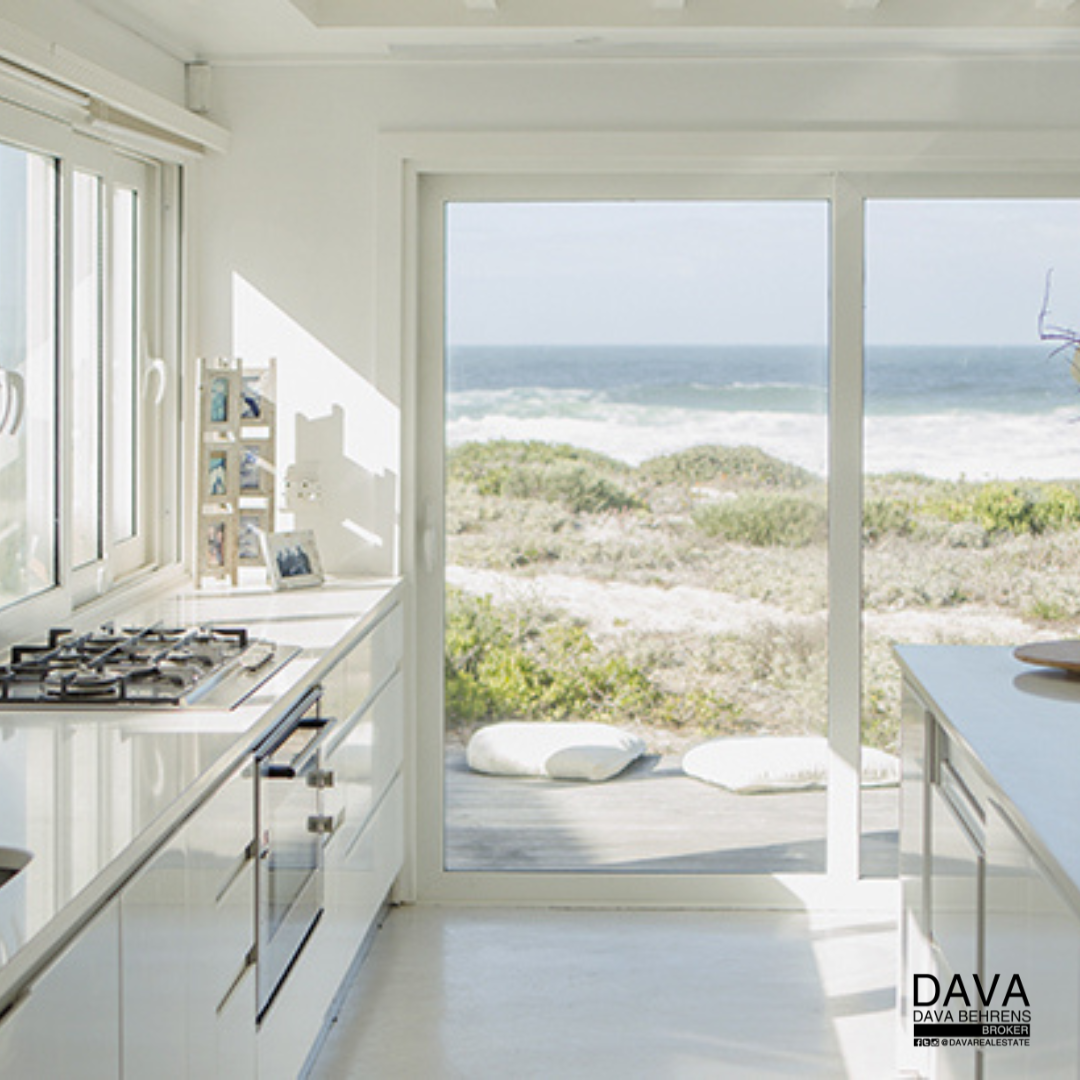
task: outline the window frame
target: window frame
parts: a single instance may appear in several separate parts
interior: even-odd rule
[[[58,418],[53,466],[57,480],[55,535],[57,571],[54,585],[0,608],[0,644],[26,638],[30,628],[58,624],[86,605],[147,581],[161,570],[179,570],[182,512],[179,352],[181,238],[176,199],[169,207],[163,192],[180,188],[182,177],[179,166],[146,157],[84,135],[63,124],[0,101],[0,142],[55,160],[57,172],[56,222],[56,410]],[[76,171],[101,177],[100,237],[101,323],[98,384],[101,396],[100,556],[83,566],[73,566],[72,505],[75,447],[71,438],[73,357],[72,332],[72,179]],[[118,541],[111,536],[112,500],[129,496],[112,490],[113,424],[111,420],[111,288],[114,263],[112,219],[114,192],[129,189],[137,192],[139,243],[134,271],[137,298],[135,371],[131,401],[139,426],[135,536]]]

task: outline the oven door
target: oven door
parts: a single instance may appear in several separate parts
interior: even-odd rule
[[[323,909],[323,840],[320,811],[320,749],[325,722],[319,716],[320,689],[311,693],[279,728],[257,756],[259,772],[258,821],[259,850],[257,892],[258,1013],[260,1020],[316,925]]]

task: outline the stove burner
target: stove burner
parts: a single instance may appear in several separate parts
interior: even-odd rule
[[[58,671],[47,674],[42,684],[45,695],[50,698],[63,699],[107,698],[111,700],[119,699],[122,695],[123,677],[115,672],[95,672],[78,670],[70,674]]]

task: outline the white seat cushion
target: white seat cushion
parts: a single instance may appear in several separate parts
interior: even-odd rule
[[[824,787],[827,781],[828,747],[825,737],[805,736],[720,737],[696,747],[684,755],[682,766],[687,775],[738,793],[762,793]],[[862,748],[862,782],[864,786],[884,786],[899,783],[899,761],[895,756],[874,748]]]
[[[645,743],[639,738],[610,725],[594,722],[528,722],[508,721],[494,724],[476,731],[468,743],[466,757],[469,767],[476,771],[496,775],[545,777],[556,779],[603,781],[617,774],[645,752]]]

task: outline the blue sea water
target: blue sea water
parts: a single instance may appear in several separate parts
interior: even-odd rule
[[[447,425],[450,444],[476,439],[537,438],[586,446],[635,463],[652,456],[706,443],[751,444],[824,474],[827,460],[827,359],[823,348],[777,346],[557,346],[493,347],[452,347],[447,359]],[[1080,391],[1071,376],[1069,358],[1041,346],[869,347],[864,378],[864,457],[868,471],[912,470],[935,476],[1004,477],[1080,476]]]

